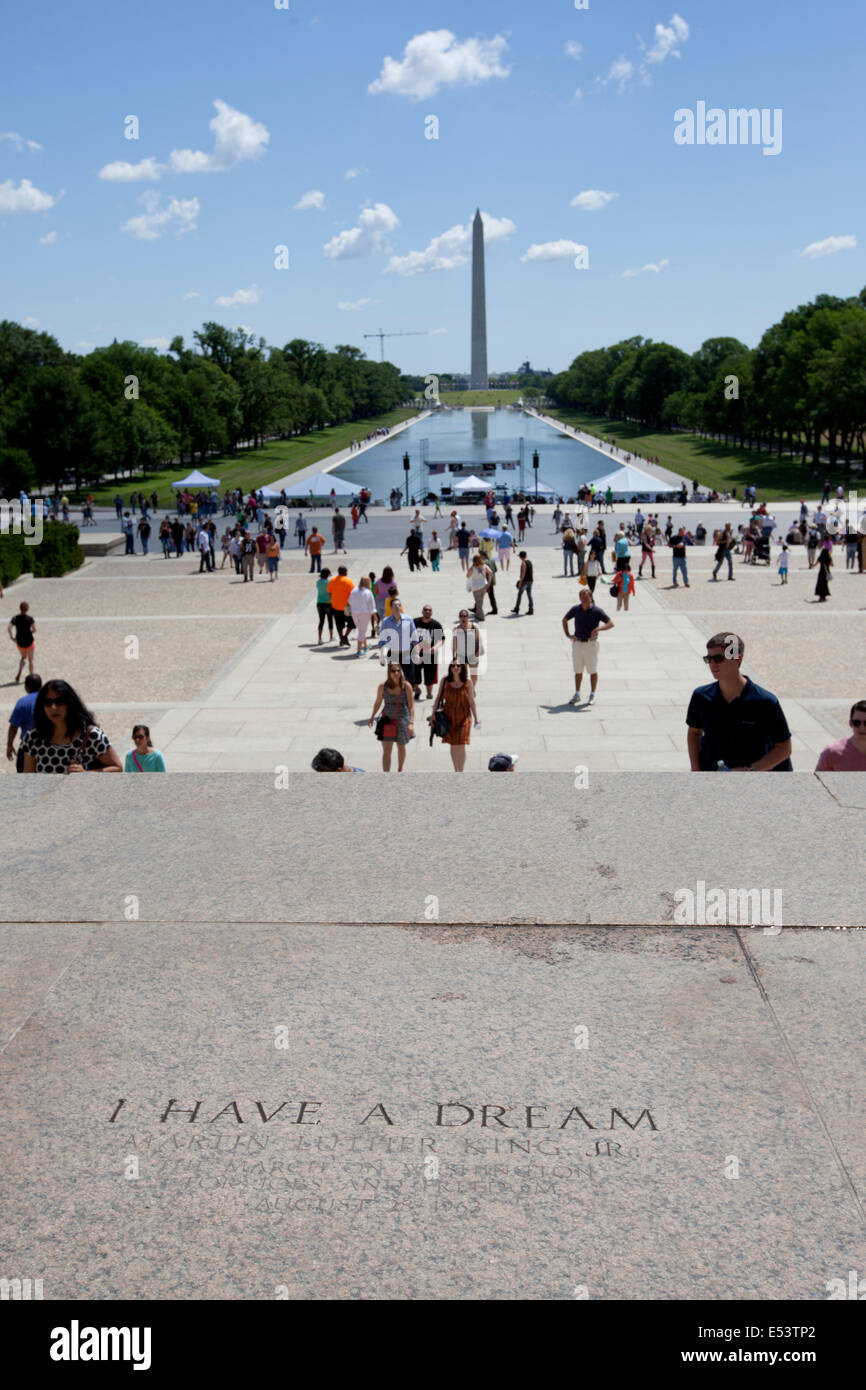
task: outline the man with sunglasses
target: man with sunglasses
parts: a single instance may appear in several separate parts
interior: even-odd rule
[[[687,745],[692,771],[791,771],[791,733],[777,697],[742,675],[740,669],[744,653],[744,641],[735,633],[723,632],[709,638],[704,659],[715,679],[709,684],[695,688],[687,712]]]
[[[860,700],[853,705],[850,712],[849,723],[852,736],[831,742],[820,753],[815,771],[854,772],[852,771],[866,772],[866,700]]]

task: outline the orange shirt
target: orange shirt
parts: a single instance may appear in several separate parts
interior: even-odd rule
[[[279,543],[276,537],[271,537],[267,545],[266,553],[269,558],[280,557],[280,550]]]
[[[324,536],[317,532],[316,534],[311,534],[307,540],[306,545],[310,554],[314,556],[320,554],[325,544],[325,540]]]
[[[330,595],[332,610],[341,611],[345,610],[350,593],[354,587],[353,581],[346,576],[337,575],[328,582],[328,591]]]

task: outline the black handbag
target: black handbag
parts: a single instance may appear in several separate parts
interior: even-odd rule
[[[451,725],[449,717],[444,709],[439,707],[433,717],[433,722],[434,732],[436,736],[442,738],[450,732]]]

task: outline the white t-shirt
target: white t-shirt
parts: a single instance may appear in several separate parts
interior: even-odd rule
[[[349,595],[348,605],[353,615],[373,614],[376,610],[375,600],[370,589],[359,587],[355,587]]]

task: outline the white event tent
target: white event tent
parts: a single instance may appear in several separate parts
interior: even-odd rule
[[[321,471],[313,475],[293,483],[291,479],[285,480],[285,489],[288,495],[297,497],[302,496],[329,497],[333,489],[336,496],[354,496],[360,493],[361,488],[327,472]]]
[[[658,494],[673,494],[680,491],[679,487],[656,478],[630,464],[625,464],[599,479],[594,479],[592,483],[597,493],[605,493],[609,487],[615,498],[628,500],[634,497],[652,499]]]
[[[454,491],[459,493],[482,490],[487,491],[491,488],[492,484],[489,479],[486,481],[474,475],[470,475],[469,477],[454,484]]]
[[[171,484],[172,488],[177,489],[189,488],[188,489],[219,486],[220,480],[216,478],[209,477],[198,470],[194,470],[185,478]]]

